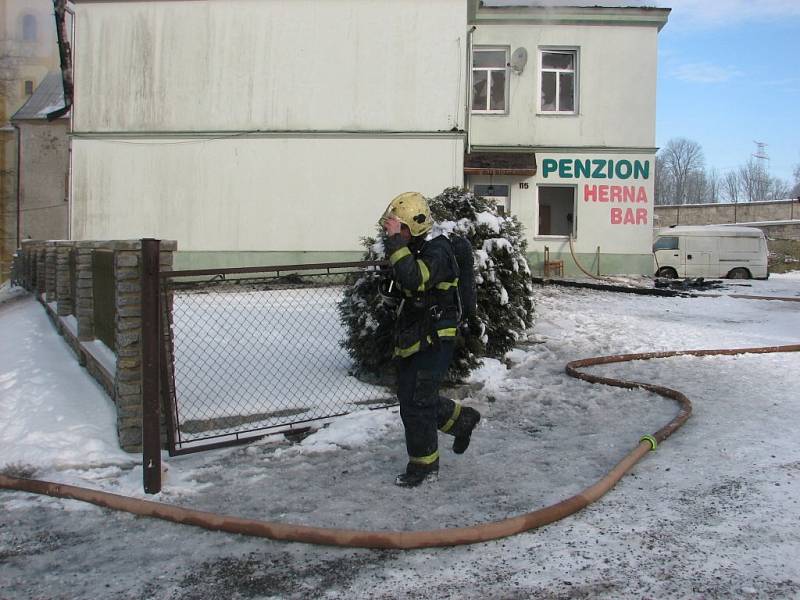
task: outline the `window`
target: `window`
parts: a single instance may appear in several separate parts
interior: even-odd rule
[[[479,113],[505,113],[507,109],[506,102],[507,79],[506,70],[508,59],[508,49],[488,48],[475,48],[473,52],[473,67],[472,71],[473,85],[472,111]]]
[[[37,39],[37,25],[36,16],[28,14],[23,17],[22,24],[23,40],[27,42],[36,41]]]
[[[571,50],[542,50],[540,54],[541,74],[541,112],[560,113],[576,113],[576,75],[577,51]]]
[[[658,250],[677,250],[679,247],[678,241],[678,237],[670,236],[663,236],[658,238],[654,244],[653,249],[654,252]]]
[[[569,236],[575,234],[575,186],[538,186],[538,213],[539,217],[537,235],[542,236]]]
[[[34,82],[30,80],[25,80],[24,83],[24,93],[29,96],[33,94],[34,88]]]
[[[505,216],[510,214],[510,206],[509,185],[479,184],[473,185],[473,192],[477,195],[495,202],[499,216]]]

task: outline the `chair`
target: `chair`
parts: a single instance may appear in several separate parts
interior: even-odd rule
[[[545,246],[544,249],[544,254],[543,271],[544,277],[550,277],[551,275],[556,275],[563,277],[564,260],[551,260],[549,247]]]

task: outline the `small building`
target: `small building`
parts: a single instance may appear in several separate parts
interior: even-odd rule
[[[59,68],[59,55],[54,31],[53,0],[0,0],[0,283],[10,275],[11,259],[18,245],[16,214],[17,194],[17,132],[8,120],[30,97],[48,73]]]
[[[576,272],[570,250],[570,237],[578,260],[594,273],[653,274],[651,251],[654,201],[657,34],[666,23],[670,9],[583,7],[489,7],[480,5],[472,18],[472,91],[465,178],[467,185],[485,196],[494,196],[501,207],[518,216],[525,227],[532,266],[540,268],[545,247],[553,258],[562,258],[567,269]]]
[[[17,151],[19,167],[16,212],[20,239],[69,239],[68,193],[69,147],[68,133],[69,127],[68,114],[50,121],[47,116],[65,106],[61,72],[52,72],[47,75],[28,100],[11,118],[11,123],[19,130]]]
[[[299,263],[354,259],[362,255],[358,239],[375,231],[377,218],[394,195],[413,189],[431,197],[449,186],[468,185],[522,220],[534,269],[541,269],[545,246],[554,258],[569,255],[570,240],[580,262],[604,273],[651,273],[657,35],[667,20],[669,9],[577,7],[485,7],[477,0],[372,0],[184,2],[180,0],[75,0],[74,97],[72,124],[71,236],[76,239],[133,238],[148,235],[178,240],[177,266]]]

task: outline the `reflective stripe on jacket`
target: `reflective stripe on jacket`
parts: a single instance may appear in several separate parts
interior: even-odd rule
[[[386,239],[386,251],[393,269],[394,278],[402,291],[405,298],[396,322],[394,356],[405,358],[436,344],[438,339],[455,338],[457,333],[458,307],[457,295],[458,274],[451,244],[445,236],[438,236],[429,240],[414,239],[408,244],[399,234]]]

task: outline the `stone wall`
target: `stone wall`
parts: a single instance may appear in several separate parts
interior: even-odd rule
[[[676,225],[732,224],[739,223],[761,227],[764,222],[770,223],[769,227],[775,227],[773,232],[764,231],[769,235],[786,236],[781,239],[800,239],[800,199],[778,201],[728,204],[717,204],[662,206],[655,206],[655,227],[665,227]],[[775,221],[798,221],[798,223],[783,223],[772,225]]]
[[[142,448],[142,363],[141,350],[142,330],[141,307],[141,242],[137,240],[107,241],[29,241],[23,241],[20,260],[20,271],[23,284],[28,290],[34,292],[47,309],[56,327],[75,352],[78,360],[102,386],[114,401],[117,409],[117,427],[120,445],[127,452],[140,452]],[[92,258],[94,251],[113,251],[113,279],[115,304],[114,351],[107,347],[95,337]],[[171,270],[177,245],[175,241],[161,241],[160,269]],[[73,282],[70,265],[73,252],[77,282]],[[162,427],[162,447],[166,441],[166,428]]]

